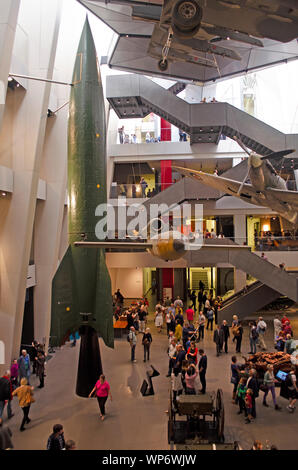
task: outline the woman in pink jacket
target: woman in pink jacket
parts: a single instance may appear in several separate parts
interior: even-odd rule
[[[189,368],[187,370],[185,375],[186,389],[186,394],[196,394],[195,385],[195,380],[198,374],[198,371],[195,365],[194,364],[190,364]]]
[[[105,419],[105,404],[107,400],[107,399],[109,395],[112,402],[112,398],[109,383],[105,380],[105,376],[102,374],[99,379],[96,383],[93,389],[89,395],[89,399],[91,397],[94,392],[95,391],[96,391],[96,395],[98,402],[100,410],[100,417],[102,421]]]

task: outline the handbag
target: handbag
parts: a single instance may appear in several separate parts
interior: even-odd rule
[[[237,378],[233,376],[231,378],[231,383],[233,384],[237,384],[238,382]]]
[[[264,384],[260,384],[259,389],[264,392],[268,391],[268,386]]]

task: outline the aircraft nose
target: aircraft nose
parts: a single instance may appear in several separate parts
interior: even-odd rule
[[[252,153],[249,157],[249,162],[248,162],[251,167],[256,168],[260,167],[262,165],[262,161],[260,156],[254,153]]]
[[[179,253],[184,251],[185,250],[185,246],[183,241],[178,239],[173,241],[173,245],[175,252]]]

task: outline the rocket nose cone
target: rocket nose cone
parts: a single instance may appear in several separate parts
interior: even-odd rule
[[[255,153],[251,153],[249,157],[249,159],[248,164],[253,168],[258,168],[262,165],[262,161],[260,156]]]

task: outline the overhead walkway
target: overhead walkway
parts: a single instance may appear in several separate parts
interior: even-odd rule
[[[273,151],[288,148],[296,148],[298,144],[298,134],[287,135],[227,103],[202,103],[190,104],[178,97],[172,92],[162,87],[146,77],[139,75],[109,76],[106,87],[106,97],[120,119],[133,118],[142,118],[152,112],[165,119],[175,126],[183,130],[190,135],[190,143],[218,143],[221,135],[232,138],[236,135],[250,149],[262,155],[266,155]]]
[[[201,249],[189,251],[185,256],[188,266],[215,266],[219,263],[227,263],[249,274],[257,279],[262,283],[279,293],[288,297],[296,302],[298,301],[298,279],[297,274],[290,274],[269,262],[261,258],[257,255],[251,252],[249,247],[245,248],[228,239],[216,239],[212,240],[206,239]],[[223,244],[226,246],[222,249]]]
[[[247,292],[240,291],[229,298],[224,302],[222,307],[219,312],[219,321],[224,319],[231,323],[233,315],[237,315],[240,320],[242,320],[249,315],[256,312],[266,305],[276,300],[280,297],[280,293],[257,280],[256,282],[247,287]]]

